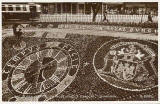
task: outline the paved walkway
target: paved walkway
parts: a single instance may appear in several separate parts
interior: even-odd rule
[[[43,37],[41,36],[45,33],[43,32],[47,32],[48,33],[46,37],[47,38],[65,38],[65,37],[67,33],[74,34],[90,35],[101,36],[105,36],[120,37],[134,39],[150,40],[154,40],[158,41],[158,36],[153,34],[149,34],[135,33],[119,32],[109,31],[105,31],[89,30],[82,30],[68,29],[64,29],[52,28],[48,29],[50,28],[45,29],[47,28],[43,28],[39,29],[35,29],[25,30],[25,31],[30,33],[31,32],[35,32],[35,36],[34,34],[33,37]],[[13,32],[12,29],[7,29],[9,30],[4,30],[2,31],[3,37],[13,36]]]

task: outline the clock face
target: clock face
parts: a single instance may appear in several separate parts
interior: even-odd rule
[[[62,51],[58,49],[45,49],[38,52],[32,54],[26,57],[20,62],[12,73],[11,78],[11,82],[10,82],[12,86],[15,91],[21,94],[39,94],[39,93],[47,91],[49,89],[54,87],[61,82],[67,73],[68,72],[67,68],[70,67],[68,63],[69,63],[69,56],[68,56]]]
[[[155,66],[158,66],[158,56],[157,51],[154,50],[150,48],[150,46],[155,47],[157,47],[157,44],[151,43],[149,43],[146,45],[143,43],[138,42],[129,40],[114,40],[103,44],[97,51],[94,56],[93,63],[96,72],[101,79],[111,85],[118,88],[131,91],[137,91],[148,90],[157,86],[158,77],[158,68]]]
[[[27,49],[13,57],[12,59],[8,61],[4,69],[4,73],[8,73],[9,74],[8,79],[8,86],[11,92],[22,99],[25,96],[37,96],[41,95],[45,96],[45,99],[50,99],[55,96],[62,92],[72,81],[74,79],[79,68],[79,56],[76,50],[70,45],[65,43],[55,42],[45,42],[47,43],[38,46],[34,46]],[[9,67],[9,72],[8,70]]]

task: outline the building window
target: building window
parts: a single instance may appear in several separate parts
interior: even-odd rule
[[[47,3],[46,3],[42,5],[42,13],[47,14],[48,14],[48,8],[49,8]]]
[[[79,4],[79,13],[85,14],[84,13],[84,4]]]
[[[20,11],[21,9],[19,5],[16,5],[16,11]]]
[[[63,3],[63,7],[62,5],[63,9],[63,13],[71,13],[71,4],[69,3]]]
[[[26,7],[27,6],[23,5],[23,11],[27,11]]]
[[[64,14],[65,12],[66,14],[66,6],[64,2],[62,5],[63,10],[62,8]]]
[[[48,7],[48,13],[50,14],[54,14],[56,12],[55,5],[56,4],[49,4]]]
[[[9,11],[13,11],[13,9],[12,5],[9,5],[8,8]]]
[[[77,12],[77,5],[76,4],[72,4],[72,14],[76,14]]]
[[[85,14],[91,14],[91,5],[86,3],[85,6]]]
[[[66,3],[66,13],[71,13],[71,3]]]
[[[59,13],[60,15],[61,11],[61,4],[58,3],[57,6],[57,13]]]
[[[3,5],[2,7],[2,11],[6,11],[6,9]]]

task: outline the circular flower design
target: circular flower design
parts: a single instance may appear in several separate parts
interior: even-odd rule
[[[75,49],[70,45],[65,43],[57,42],[45,42],[47,43],[41,45],[35,46],[33,46],[24,50],[18,54],[16,55],[7,62],[3,70],[4,72],[2,73],[8,74],[8,87],[13,94],[17,96],[14,98],[21,101],[26,100],[32,100],[29,98],[34,98],[36,101],[43,96],[43,100],[47,100],[51,99],[56,96],[63,91],[66,87],[70,85],[70,84],[73,80],[74,79],[79,68],[79,55]]]
[[[116,40],[105,43],[98,49],[94,56],[93,62],[95,70],[99,77],[108,83],[115,87],[127,90],[136,91],[146,90],[154,87],[157,86],[157,68],[156,68],[158,60],[157,59],[157,52],[150,48],[150,47],[139,42],[126,40]],[[151,44],[154,46],[157,46],[157,44],[152,43],[148,43],[151,47]]]

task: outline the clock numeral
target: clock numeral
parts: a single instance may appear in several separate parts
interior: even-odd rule
[[[31,56],[29,56],[25,59],[29,60],[30,65],[33,61],[34,62],[35,61],[31,59]]]
[[[57,68],[57,71],[65,71],[67,68],[67,66],[61,66]]]
[[[48,57],[52,57],[53,53],[53,50],[51,49],[48,50],[48,56],[47,54]]]
[[[21,70],[25,70],[26,68],[26,67],[22,65],[19,65],[15,68]]]
[[[49,78],[49,79],[54,81],[56,84],[57,82],[60,83],[60,81],[59,77],[57,77],[57,76],[53,74],[52,77]]]
[[[24,78],[24,73],[20,73],[22,74],[18,74],[12,75],[12,81],[15,81],[19,79]]]
[[[41,53],[43,52],[40,51],[36,53],[37,57],[37,59],[41,64],[43,60],[43,57]]]
[[[23,79],[23,80],[15,85],[14,87],[17,91],[19,89],[26,84],[28,83],[24,80],[26,79]]]
[[[42,87],[44,88],[44,90],[52,87],[55,83],[53,80],[47,80],[42,83]],[[41,89],[42,89],[43,88],[41,88]]]
[[[11,59],[14,60],[16,62],[20,60],[20,57],[16,56],[15,56]]]
[[[68,57],[64,57],[60,59],[59,58],[58,63],[62,63],[61,62],[66,60],[67,58]]]
[[[25,89],[23,93],[25,93],[25,94],[29,92],[32,87],[32,85],[30,83],[26,89]]]
[[[16,65],[9,63],[5,64],[10,67],[15,68],[16,66]]]

